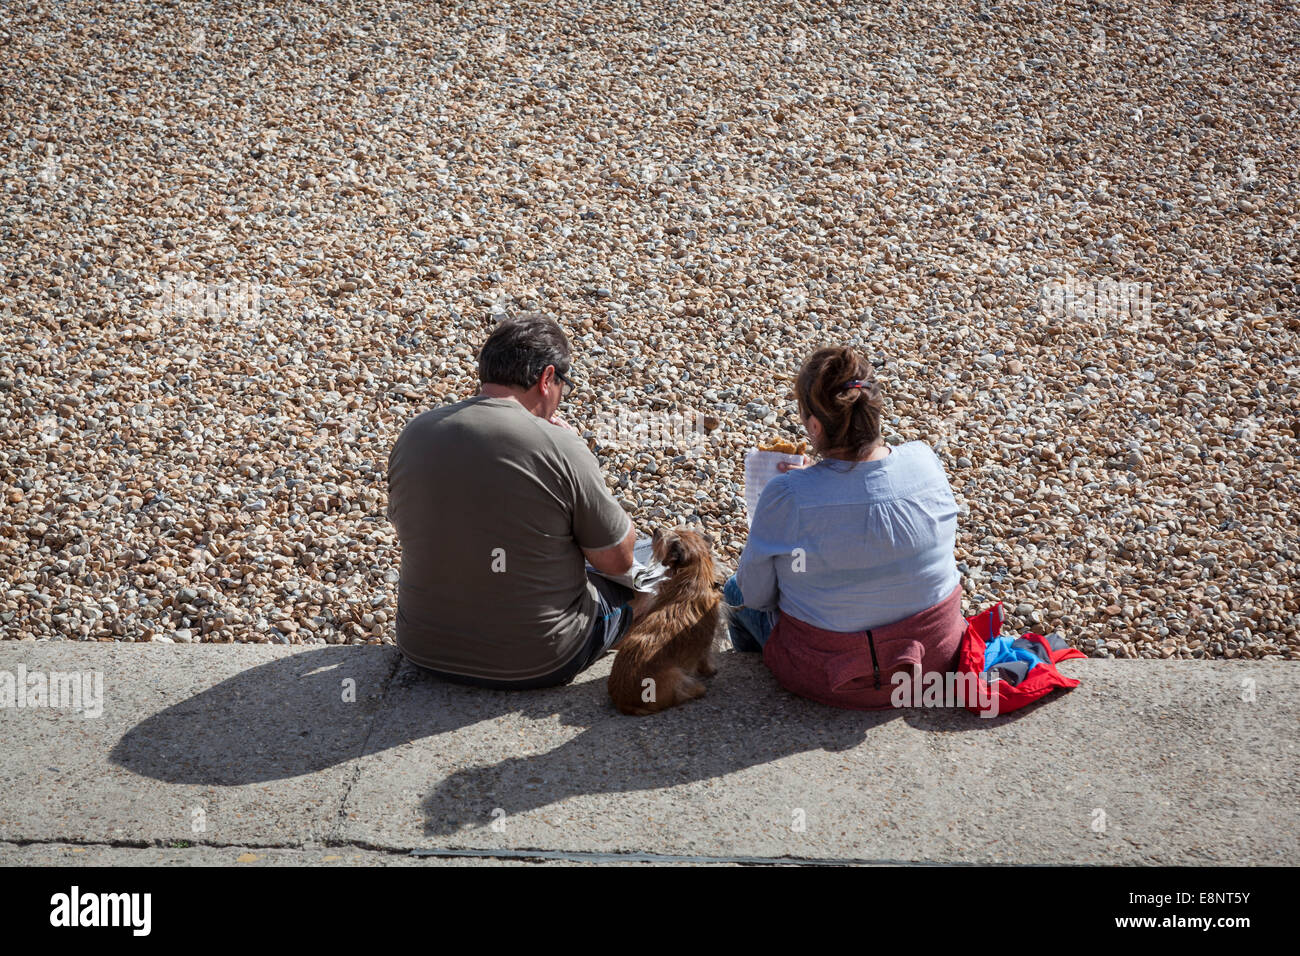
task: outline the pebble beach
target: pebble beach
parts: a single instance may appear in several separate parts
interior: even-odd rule
[[[400,546],[386,517],[386,457],[403,425],[422,410],[478,392],[476,350],[501,315],[532,309],[553,314],[571,337],[578,388],[560,412],[589,442],[613,492],[642,529],[691,522],[712,534],[720,561],[734,568],[745,540],[744,453],[764,440],[803,438],[791,387],[804,355],[825,344],[854,344],[870,356],[885,395],[888,442],[926,441],[941,458],[960,506],[957,552],[969,614],[1003,600],[1010,630],[1056,633],[1096,657],[1300,659],[1296,451],[1300,424],[1300,8],[1296,3],[560,3],[9,3],[0,14],[0,238],[0,638],[15,640],[323,644],[392,643]]]

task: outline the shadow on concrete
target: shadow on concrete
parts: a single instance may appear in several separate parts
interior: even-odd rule
[[[346,761],[418,741],[437,746],[442,735],[508,715],[526,720],[552,720],[583,729],[576,737],[543,753],[477,763],[474,749],[466,748],[461,769],[438,781],[423,802],[429,833],[459,828],[440,808],[464,807],[468,795],[519,811],[556,802],[578,793],[650,790],[716,777],[808,750],[848,751],[863,743],[873,729],[900,717],[915,729],[940,733],[980,730],[1023,715],[1042,704],[990,721],[964,711],[928,710],[863,712],[838,710],[798,698],[778,687],[757,656],[723,652],[707,697],[652,717],[636,718],[619,715],[607,697],[604,668],[586,672],[568,687],[521,692],[483,690],[443,682],[402,661],[393,648],[327,647],[297,653],[247,670],[142,721],[122,736],[110,755],[112,762],[137,774],[171,783],[231,786],[273,781],[317,772]],[[355,681],[355,701],[345,700],[346,680]]]
[[[483,825],[482,818],[465,819],[465,806],[509,806],[511,815],[557,803],[579,794],[649,791],[718,777],[808,751],[847,752],[866,744],[856,758],[870,766],[872,731],[899,718],[915,729],[928,732],[959,732],[981,730],[1015,720],[1041,705],[1042,701],[1010,715],[986,719],[960,709],[857,711],[835,709],[797,697],[780,688],[756,655],[720,654],[718,672],[706,697],[650,717],[626,717],[615,711],[608,699],[603,677],[569,686],[562,711],[555,710],[560,698],[537,701],[533,716],[559,714],[566,725],[583,727],[583,732],[547,752],[467,766],[439,780],[423,800],[426,836],[444,836]],[[400,724],[408,707],[419,711],[443,695],[431,682],[409,688],[399,709],[385,716]]]
[[[278,780],[319,771],[359,756],[399,658],[395,649],[373,646],[329,646],[290,655],[243,671],[142,721],[124,734],[110,753],[109,761],[140,775],[170,783],[230,786]],[[355,701],[345,700],[345,680],[355,681]]]

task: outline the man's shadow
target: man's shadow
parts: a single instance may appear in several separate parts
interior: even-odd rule
[[[650,791],[723,776],[808,751],[845,753],[866,744],[861,760],[864,774],[873,773],[871,737],[875,730],[900,717],[911,728],[928,732],[964,732],[994,727],[1029,716],[1047,700],[1039,700],[1012,714],[986,719],[963,709],[945,708],[862,711],[834,708],[798,697],[782,689],[763,666],[759,654],[719,654],[719,669],[705,697],[649,717],[625,717],[609,701],[604,677],[582,680],[568,688],[561,717],[566,725],[584,727],[581,733],[543,753],[507,757],[460,768],[438,780],[423,801],[426,835],[444,835],[487,823],[486,808],[507,807],[511,816],[584,794]],[[438,688],[425,684],[413,688],[417,708],[442,696]],[[915,767],[917,787],[924,788],[929,765]],[[557,712],[545,703],[529,715],[542,719]],[[464,808],[475,807],[483,812],[468,820]]]
[[[910,726],[929,731],[982,730],[1033,711],[1036,706],[991,721],[957,710],[842,711],[799,698],[780,688],[756,655],[723,652],[706,697],[649,717],[627,717],[617,712],[606,694],[604,661],[569,686],[532,691],[493,691],[443,682],[402,661],[391,648],[327,647],[297,653],[247,670],[140,722],[122,736],[109,760],[135,773],[169,783],[234,786],[278,780],[321,771],[356,758],[421,741],[426,746],[448,745],[454,732],[508,715],[582,728],[572,739],[540,754],[477,759],[472,745],[456,741],[461,766],[432,784],[423,802],[428,833],[448,833],[464,825],[445,810],[487,800],[517,813],[583,794],[651,790],[718,777],[810,750],[845,752],[863,743],[874,729],[903,715]]]

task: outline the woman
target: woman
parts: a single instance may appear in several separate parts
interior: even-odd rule
[[[801,419],[821,460],[810,466],[794,466],[772,480],[762,492],[736,574],[728,580],[724,594],[733,611],[729,634],[737,651],[760,651],[778,681],[792,692],[836,706],[860,709],[886,708],[901,677],[952,670],[966,622],[961,613],[961,587],[954,555],[957,507],[941,464],[927,444],[913,441],[891,449],[881,437],[882,397],[869,363],[850,347],[819,349],[807,358],[794,385]]]

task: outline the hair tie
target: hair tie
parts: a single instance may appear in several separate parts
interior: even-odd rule
[[[853,380],[839,387],[838,391],[843,391],[852,388],[863,388],[870,387],[876,384],[875,381]]]

